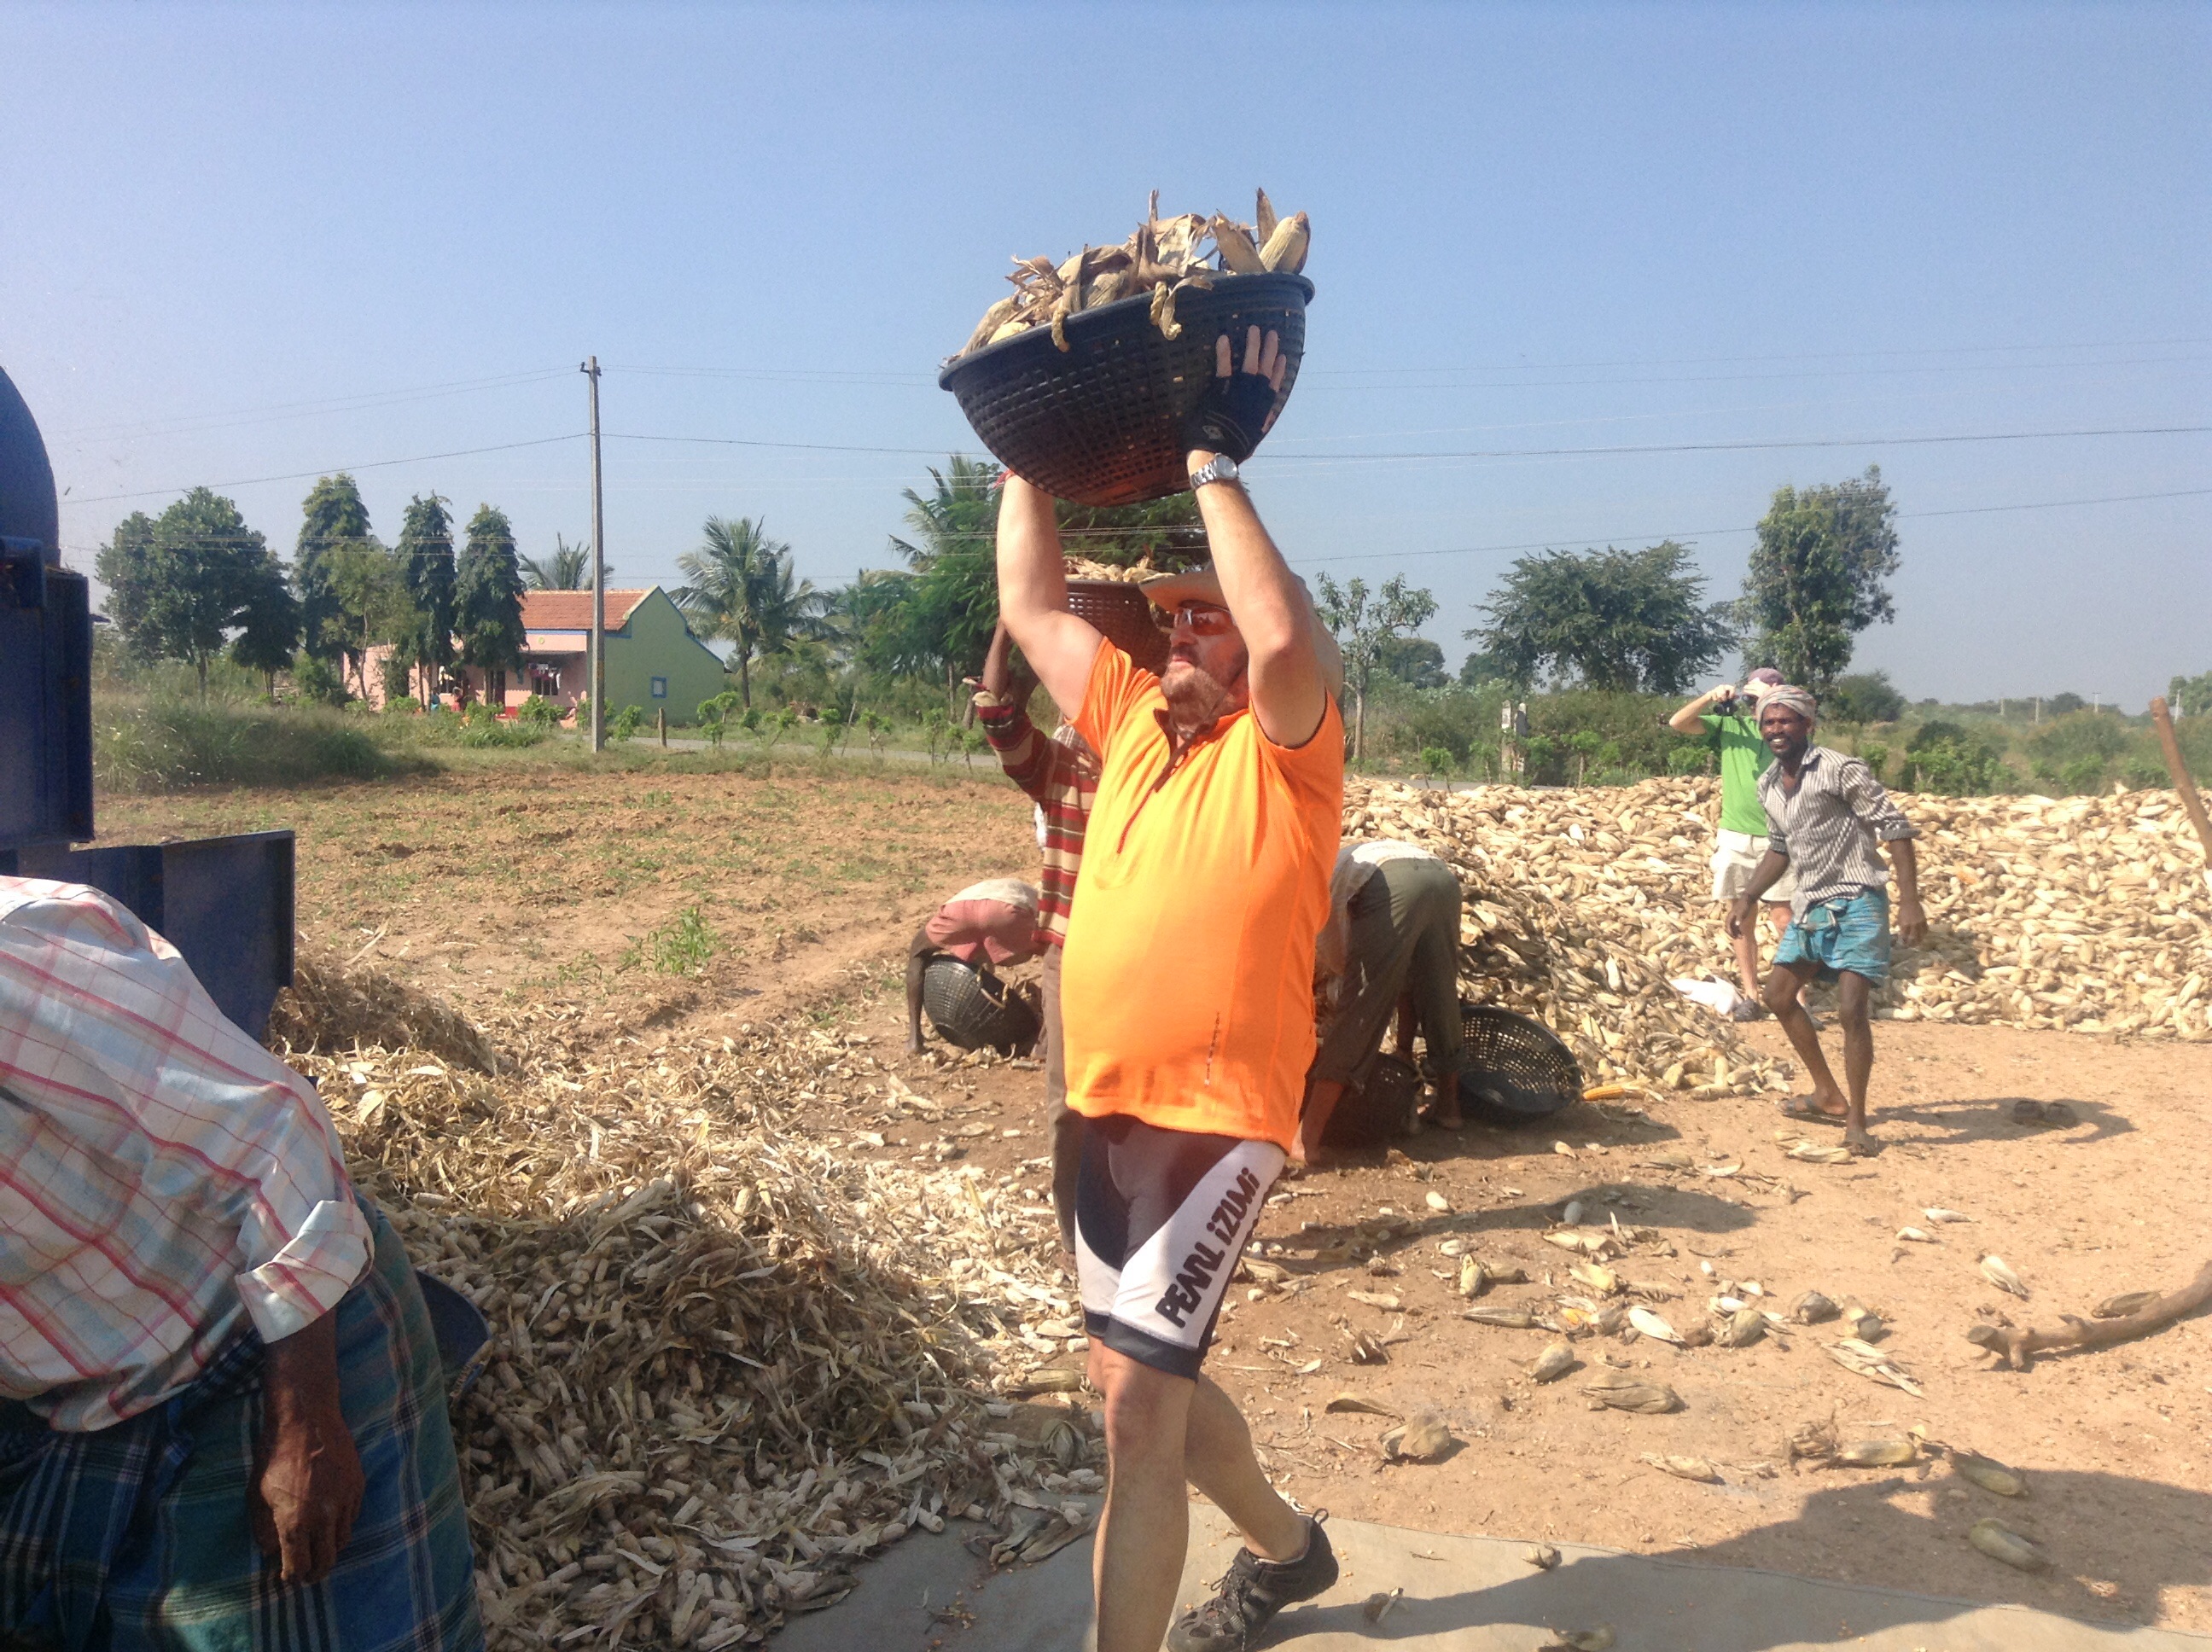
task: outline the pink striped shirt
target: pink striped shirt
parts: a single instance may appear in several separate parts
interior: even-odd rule
[[[367,1266],[370,1230],[354,1198],[334,1128],[312,1087],[222,1015],[175,950],[110,897],[84,886],[0,876],[0,1398],[25,1400],[58,1430],[96,1430],[155,1406],[190,1382],[246,1320],[270,1342],[289,1336],[331,1309]]]

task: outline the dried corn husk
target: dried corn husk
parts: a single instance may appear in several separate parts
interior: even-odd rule
[[[1380,1441],[1385,1455],[1393,1461],[1432,1461],[1440,1457],[1456,1442],[1456,1438],[1442,1419],[1431,1413],[1425,1413],[1384,1433]]]
[[[1830,1461],[1837,1466],[1859,1467],[1893,1467],[1909,1465],[1917,1460],[1918,1448],[1910,1439],[1874,1439],[1854,1442],[1834,1450]]]
[[[1844,1367],[1870,1380],[1891,1385],[1918,1398],[1923,1392],[1908,1373],[1881,1350],[1856,1339],[1848,1338],[1826,1347],[1831,1357]]]
[[[1723,1023],[1674,993],[1670,978],[1697,975],[1729,956],[1719,908],[1707,900],[1706,853],[1717,817],[1718,784],[1705,778],[1665,778],[1623,787],[1533,791],[1501,784],[1449,793],[1355,780],[1347,785],[1344,825],[1346,838],[1395,837],[1417,842],[1455,865],[1466,892],[1463,989],[1470,998],[1534,1015],[1573,1048],[1587,1084],[1641,1081],[1668,1090],[1703,1088],[1723,1066],[1732,1094],[1780,1089],[1790,1067],[1754,1054]],[[2203,860],[2179,802],[2165,791],[2065,799],[1912,797],[1909,810],[1923,835],[1922,894],[1931,926],[1921,944],[1896,947],[1889,981],[1875,995],[1877,1017],[2055,1028],[2150,1038],[2212,1039],[2212,894],[2191,870]]]
[[[1586,1384],[1582,1391],[1601,1406],[1647,1414],[1664,1414],[1681,1408],[1681,1399],[1669,1386],[1638,1382],[1626,1379]]]
[[[1009,1558],[1030,1561],[1080,1531],[1051,1498],[1101,1489],[1098,1449],[1080,1412],[994,1400],[994,1378],[1028,1366],[1032,1326],[1073,1326],[1079,1306],[1041,1257],[1043,1219],[1022,1217],[1014,1194],[960,1169],[871,1163],[807,1139],[801,1093],[876,1094],[886,1122],[926,1107],[862,1048],[808,1021],[680,1046],[587,1039],[572,1005],[528,1003],[483,1029],[388,978],[308,958],[271,1022],[280,1051],[333,1098],[376,1093],[380,1105],[332,1107],[356,1180],[380,1202],[416,1263],[472,1298],[491,1324],[494,1348],[475,1387],[453,1407],[489,1648],[509,1652],[617,1631],[631,1644],[725,1646],[840,1598],[863,1555],[963,1511],[1002,1523],[1032,1513]],[[1081,1373],[1054,1367],[1006,1386],[1029,1391],[1079,1388]],[[574,1585],[546,1590],[557,1568]]]
[[[1792,1303],[1790,1312],[1791,1317],[1802,1325],[1818,1323],[1836,1316],[1839,1310],[1834,1302],[1816,1290],[1808,1290]]]
[[[1976,1521],[1968,1533],[1969,1542],[1980,1552],[2018,1570],[2033,1571],[2047,1569],[2050,1560],[2038,1545],[1992,1517]]]
[[[1555,1340],[1547,1345],[1528,1368],[1528,1374],[1537,1383],[1549,1382],[1567,1373],[1577,1362],[1571,1345],[1565,1340]]]
[[[1628,1322],[1644,1336],[1677,1345],[1683,1345],[1684,1339],[1663,1316],[1650,1309],[1639,1306],[1632,1306],[1627,1311]]]
[[[1984,1278],[1999,1289],[2022,1299],[2027,1299],[2030,1295],[2028,1288],[2021,1278],[2002,1257],[1992,1254],[1983,1256],[1979,1264],[1979,1272]]]
[[[1975,1455],[1953,1451],[1949,1455],[1949,1460],[1954,1470],[1972,1483],[1996,1495],[2009,1497],[2025,1497],[2028,1492],[2025,1479],[2016,1472],[1993,1460]]]
[[[1705,1483],[1717,1483],[1723,1479],[1717,1469],[1708,1461],[1700,1457],[1668,1454],[1640,1453],[1640,1461],[1674,1477]]]

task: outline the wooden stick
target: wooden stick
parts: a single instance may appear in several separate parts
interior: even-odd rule
[[[2207,809],[2189,773],[2177,738],[2167,702],[2162,696],[2152,699],[2149,708],[2170,776],[2191,820],[2208,859],[2208,881],[2212,881],[2212,818],[2208,818]]]
[[[2156,1299],[2133,1314],[2094,1324],[2072,1315],[2065,1316],[2068,1329],[2050,1331],[2009,1329],[1978,1324],[1966,1333],[1969,1340],[2000,1357],[2005,1368],[2025,1371],[2036,1352],[2064,1349],[2092,1350],[2123,1343],[2160,1330],[2212,1302],[2212,1261],[2208,1261],[2187,1286]]]

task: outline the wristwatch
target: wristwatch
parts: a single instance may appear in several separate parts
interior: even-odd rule
[[[1193,492],[1210,483],[1226,482],[1241,483],[1241,473],[1237,463],[1226,454],[1218,454],[1189,476],[1190,485]]]

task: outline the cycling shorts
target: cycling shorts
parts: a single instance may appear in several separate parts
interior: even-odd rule
[[[1248,1243],[1286,1155],[1273,1143],[1158,1128],[1127,1115],[1085,1118],[1076,1195],[1076,1260],[1087,1332],[1092,1340],[1170,1376],[1196,1376],[1240,1254]]]

